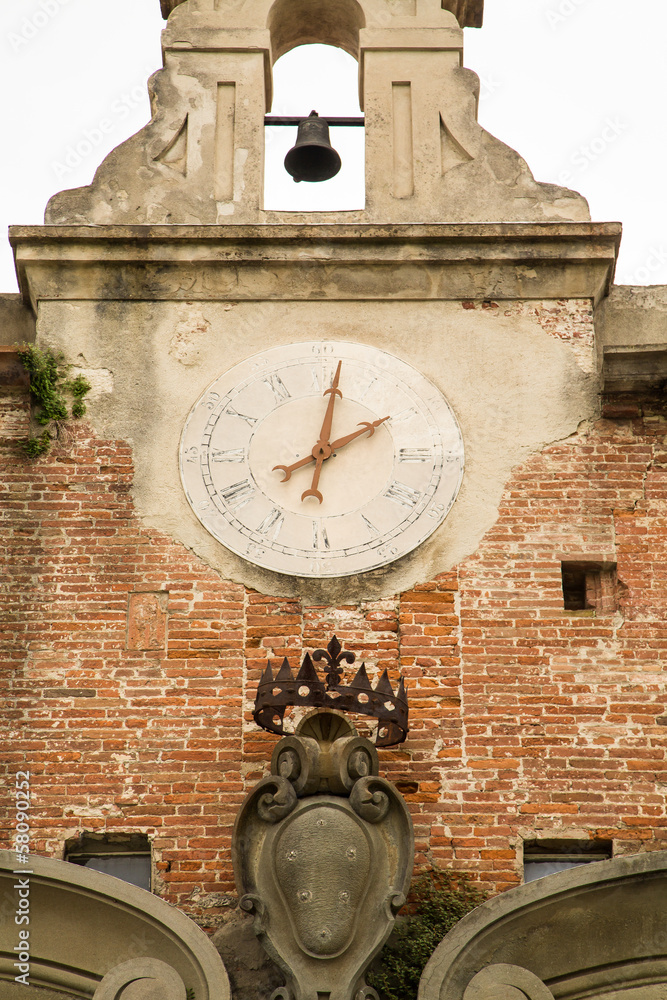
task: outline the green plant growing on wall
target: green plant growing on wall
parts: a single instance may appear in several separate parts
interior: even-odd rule
[[[67,420],[71,417],[80,419],[87,410],[83,400],[92,387],[81,373],[70,380],[69,375],[71,367],[62,353],[56,353],[51,348],[41,349],[32,345],[17,348],[18,357],[29,376],[31,396],[34,408],[34,420],[45,429],[38,435],[28,437],[21,444],[29,457],[36,458],[48,452],[54,439],[58,437]]]
[[[430,871],[423,873],[414,881],[402,916],[398,919],[395,929],[366,976],[367,982],[377,990],[382,1000],[416,1000],[419,983],[425,965],[444,936],[464,915],[484,901],[485,894],[473,886],[467,874],[450,872],[433,867]]]

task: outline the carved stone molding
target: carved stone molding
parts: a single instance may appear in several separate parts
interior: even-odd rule
[[[180,976],[172,967],[157,959],[144,958],[129,960],[116,967],[106,974],[94,993],[93,1000],[186,1000],[186,989]]]
[[[667,972],[667,850],[587,864],[514,888],[482,904],[463,918],[436,948],[423,973],[418,994],[419,1000],[549,1000],[552,996],[560,1000],[612,1000],[620,995],[648,1000],[663,1000]]]
[[[553,1000],[553,994],[539,978],[525,968],[507,964],[494,964],[486,967],[476,974],[469,983],[464,993],[464,1000]]]
[[[97,1000],[184,1000],[189,989],[198,1000],[230,1000],[229,981],[221,958],[203,931],[186,915],[149,892],[114,877],[67,862],[31,855],[29,876],[30,902],[30,985],[40,996],[93,998]],[[0,997],[15,997],[14,984],[13,949],[17,940],[14,920],[0,921]],[[16,853],[0,850],[0,899],[14,900]]]
[[[622,228],[615,223],[492,223],[476,225],[394,225],[174,226],[70,226],[10,227],[10,241],[15,251],[20,288],[25,302],[34,305],[43,300],[248,300],[424,300],[554,298],[591,298],[597,303],[611,288]]]
[[[484,4],[484,0],[443,0],[442,7],[455,15],[461,27],[482,27]],[[163,18],[167,19],[169,15],[174,9],[182,4],[186,0],[160,0],[160,6]]]

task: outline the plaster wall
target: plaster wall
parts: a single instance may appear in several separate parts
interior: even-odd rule
[[[16,344],[29,342],[35,339],[35,318],[30,308],[25,305],[20,295],[11,293],[0,294],[0,347],[12,347]]]

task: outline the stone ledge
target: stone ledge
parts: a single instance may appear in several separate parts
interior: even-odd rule
[[[47,226],[11,227],[10,232],[24,302],[34,304],[41,299],[366,299],[538,299],[589,298],[597,304],[610,290],[621,233],[619,223],[494,223],[486,224],[406,224],[402,225],[298,224],[231,226]]]
[[[603,380],[603,391],[607,393],[622,392],[643,392],[662,388],[667,381],[667,286],[621,286],[613,286],[610,296],[597,309],[596,323],[599,359]]]
[[[18,293],[0,293],[0,347],[12,347],[17,344],[32,343],[35,339],[35,318],[31,310],[26,305]]]
[[[667,382],[667,344],[644,346],[603,346],[603,364],[602,368],[603,388],[604,393],[614,393],[641,392],[663,388]]]

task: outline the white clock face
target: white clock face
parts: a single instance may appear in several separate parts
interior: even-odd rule
[[[463,472],[463,442],[457,422],[443,395],[416,369],[382,350],[344,342],[307,342],[273,348],[245,360],[215,380],[194,405],[185,424],[180,447],[180,471],[187,498],[200,522],[223,545],[257,566],[293,576],[322,578],[352,575],[379,568],[407,554],[428,537],[443,520],[456,498]]]

